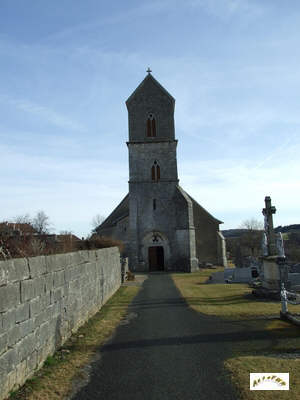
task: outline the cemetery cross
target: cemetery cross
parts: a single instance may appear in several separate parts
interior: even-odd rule
[[[268,254],[269,256],[273,256],[277,255],[277,252],[275,238],[275,234],[273,226],[273,216],[276,212],[276,208],[275,207],[271,205],[271,198],[267,195],[265,198],[265,207],[262,211],[263,214],[265,218],[265,231],[267,238]]]

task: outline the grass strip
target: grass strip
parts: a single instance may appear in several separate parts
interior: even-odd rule
[[[233,356],[225,361],[225,367],[231,372],[232,380],[239,390],[241,400],[248,400],[252,399],[267,400],[274,397],[274,391],[249,391],[249,372],[290,372],[290,391],[281,391],[280,398],[294,400],[299,400],[300,386],[300,328],[278,319],[281,306],[280,302],[257,299],[251,295],[252,288],[245,284],[205,284],[211,274],[217,271],[223,271],[222,267],[215,270],[205,269],[192,274],[172,274],[173,280],[190,307],[202,314],[221,317],[225,322],[229,322],[241,327],[241,340],[234,339],[230,344]],[[242,336],[245,330],[254,332],[254,336],[252,340],[243,340]],[[267,339],[258,340],[255,336],[256,332],[268,332]],[[299,313],[300,306],[289,306],[292,313]]]
[[[231,373],[233,383],[238,387],[240,394],[240,400],[273,400],[275,397],[279,399],[299,400],[300,377],[299,370],[299,359],[292,360],[275,357],[268,357],[256,355],[257,356],[237,356],[225,361],[225,366]],[[254,372],[272,372],[276,373],[285,372],[289,372],[290,388],[288,391],[273,392],[273,390],[269,391],[250,391],[249,373],[253,373]]]
[[[207,284],[205,283],[214,272],[223,271],[224,267],[219,267],[215,270],[205,269],[187,276],[186,274],[171,274],[176,285],[184,295],[185,299],[192,308],[197,311],[209,315],[216,315],[224,318],[243,319],[247,317],[269,316],[279,316],[281,306],[279,302],[255,298],[251,295],[252,289],[246,284]],[[300,311],[300,306],[289,305],[290,313],[296,313]]]
[[[89,364],[95,354],[101,345],[110,337],[121,320],[125,316],[129,304],[138,292],[140,288],[135,286],[126,286],[120,288],[95,316],[94,316],[73,335],[53,356],[49,356],[45,362],[43,367],[17,391],[11,394],[10,399],[19,400],[60,400],[66,398],[71,392],[74,386],[74,381],[85,379],[84,367]]]

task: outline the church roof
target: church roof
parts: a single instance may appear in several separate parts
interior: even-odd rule
[[[205,209],[195,200],[185,191],[178,185],[179,190],[185,194],[192,202],[193,206],[193,208],[197,207],[200,208],[201,211],[205,213],[211,218],[213,219],[220,224],[224,223],[213,216]]]
[[[119,221],[129,215],[129,195],[128,193],[114,210],[96,229],[97,232],[98,230],[99,229],[106,228],[114,226]]]
[[[131,102],[138,92],[142,90],[147,82],[151,81],[152,82],[162,91],[170,98],[173,103],[175,103],[175,100],[171,94],[156,80],[150,72],[149,72],[144,79],[138,86],[134,91],[129,97],[126,101],[126,105],[127,104]]]
[[[96,229],[96,231],[100,230],[104,228],[109,228],[114,226],[121,220],[129,215],[129,194],[127,194],[119,204],[105,220]],[[185,191],[178,185],[179,191],[192,202],[193,208],[198,208],[210,218],[214,220],[220,224],[224,223],[213,216],[205,209]]]

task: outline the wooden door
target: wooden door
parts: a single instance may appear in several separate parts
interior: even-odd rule
[[[154,247],[149,247],[148,252],[149,267],[149,271],[157,271],[164,270],[164,250],[162,246],[152,246]]]

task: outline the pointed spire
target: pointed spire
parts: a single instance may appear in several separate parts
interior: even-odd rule
[[[152,70],[148,67],[147,72],[146,70],[147,74],[146,77],[144,79],[129,97],[126,101],[127,106],[135,96],[138,91],[143,90],[144,85],[150,82],[154,83],[155,86],[162,91],[170,98],[173,103],[175,103],[175,100],[159,82],[154,78],[152,74],[151,75]]]

